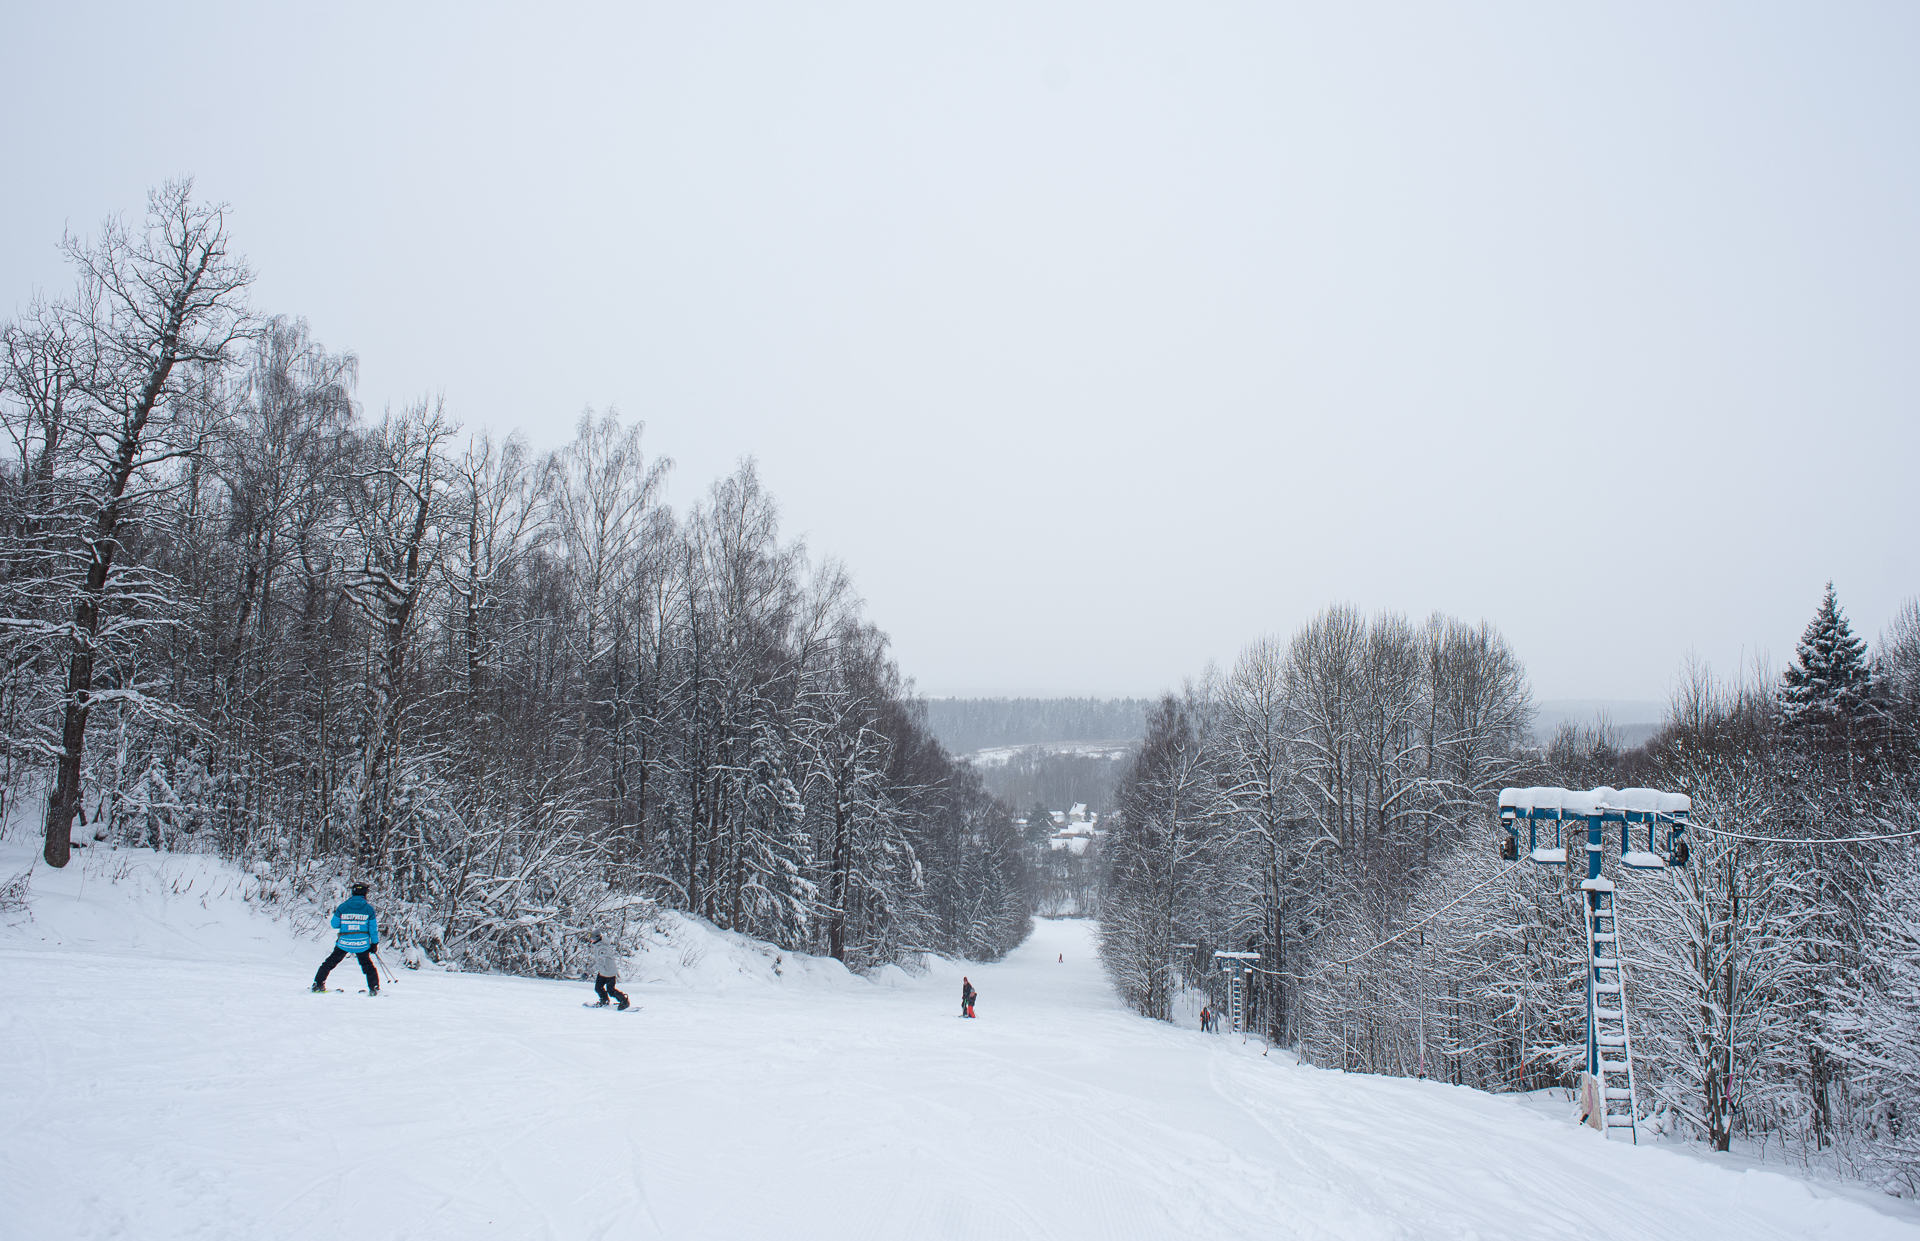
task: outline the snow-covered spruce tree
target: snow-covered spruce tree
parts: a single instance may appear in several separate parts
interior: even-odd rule
[[[1785,671],[1779,697],[1786,728],[1820,747],[1847,747],[1863,738],[1858,735],[1873,710],[1874,676],[1865,641],[1855,636],[1840,606],[1832,583],[1828,583],[1820,606],[1797,645],[1795,659]]]
[[[1794,836],[1814,840],[1878,834],[1885,805],[1913,787],[1916,767],[1914,713],[1897,700],[1898,681],[1883,687],[1863,641],[1853,634],[1830,582],[1787,670],[1778,694],[1782,735],[1775,761],[1787,769],[1795,790],[1787,820]],[[1813,1149],[1827,1148],[1840,1135],[1834,1111],[1845,1106],[1849,1088],[1829,1059],[1823,1034],[1833,1018],[1827,997],[1840,981],[1872,967],[1865,953],[1868,901],[1877,883],[1878,850],[1859,844],[1836,844],[1808,849],[1785,890],[1796,894],[1802,929],[1798,951],[1804,956],[1799,1034],[1806,1099],[1804,1137]]]

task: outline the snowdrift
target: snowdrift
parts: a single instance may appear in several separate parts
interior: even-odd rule
[[[309,911],[287,909],[274,898],[273,886],[218,858],[202,855],[100,847],[75,850],[69,866],[56,870],[39,861],[38,844],[17,831],[0,848],[0,883],[27,875],[25,908],[0,909],[0,947],[32,946],[86,953],[133,953],[160,959],[279,959],[311,955],[319,940],[318,922]]]

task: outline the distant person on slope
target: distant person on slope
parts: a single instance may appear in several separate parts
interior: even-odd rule
[[[963,976],[962,999],[962,1017],[969,1018],[975,1017],[974,1008],[978,993],[967,978]]]
[[[1200,1027],[1202,1032],[1211,1032],[1212,1026],[1212,1015],[1209,1007],[1204,1005],[1200,1012]]]
[[[376,911],[367,899],[368,886],[365,882],[353,884],[350,898],[338,906],[332,915],[331,926],[339,932],[334,948],[316,974],[311,990],[315,992],[326,992],[326,980],[332,969],[350,953],[355,955],[366,979],[369,997],[379,994],[379,975],[370,955],[378,950],[379,938]]]
[[[608,1006],[611,997],[618,1000],[618,1010],[626,1010],[630,1004],[629,997],[616,988],[618,961],[613,945],[605,940],[600,932],[596,931],[590,934],[592,964],[596,974],[595,991],[598,998],[596,1006]]]

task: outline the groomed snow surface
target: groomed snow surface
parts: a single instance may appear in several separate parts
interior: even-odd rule
[[[33,918],[0,914],[0,1169],[0,1235],[8,1239],[547,1239],[1256,1238],[1917,1239],[1920,1229],[1906,1204],[1762,1170],[1736,1170],[1673,1148],[1614,1145],[1529,1102],[1430,1083],[1313,1070],[1246,1041],[1140,1019],[1120,1006],[1094,960],[1092,924],[1048,921],[1005,963],[856,979],[832,962],[798,960],[684,919],[629,963],[638,1013],[583,1010],[587,983],[408,971],[383,996],[363,997],[351,958],[332,977],[346,994],[305,992],[328,943],[257,915],[236,895],[246,881],[207,859],[89,851],[63,872],[35,871]],[[980,988],[979,1019],[957,1019],[960,973]],[[0,848],[0,881],[24,869],[29,852],[19,840]]]

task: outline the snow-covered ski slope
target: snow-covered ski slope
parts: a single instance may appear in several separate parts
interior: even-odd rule
[[[0,1236],[12,1241],[78,1238],[323,1239],[854,1239],[1553,1238],[1920,1239],[1914,1219],[1771,1172],[1730,1170],[1672,1149],[1622,1147],[1512,1100],[1440,1085],[1321,1071],[1262,1056],[1258,1045],[1143,1020],[1121,1008],[1095,963],[1091,924],[1047,921],[1007,962],[856,980],[830,962],[793,961],[690,921],[632,967],[637,1015],[582,1010],[588,984],[406,971],[378,1000],[361,996],[351,959],[333,976],[346,995],[304,992],[326,944],[254,915],[234,897],[235,876],[207,860],[96,853],[60,873],[36,872],[34,918],[0,930]],[[979,1020],[956,1017],[962,968],[980,989]],[[0,880],[25,866],[24,850],[0,854]]]

